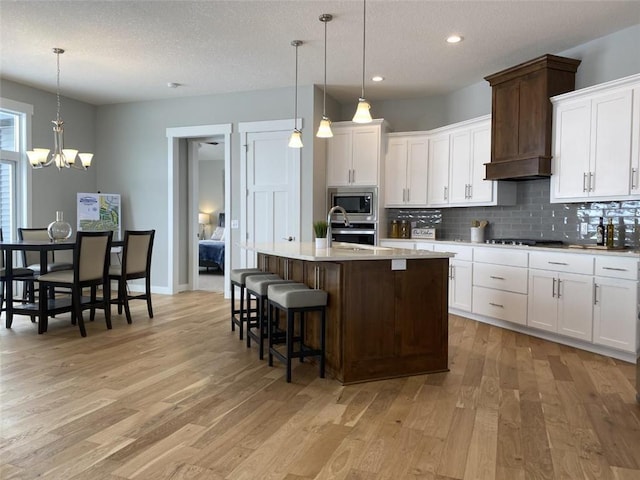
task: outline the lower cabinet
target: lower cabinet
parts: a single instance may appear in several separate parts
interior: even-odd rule
[[[587,341],[591,341],[593,337],[592,329],[593,319],[593,277],[589,275],[582,275],[530,269],[529,277],[528,325],[537,328]]]
[[[451,258],[449,263],[448,280],[448,304],[450,308],[454,308],[458,310],[470,312],[472,307],[472,297],[473,247],[461,245],[439,244],[433,244],[433,250],[439,252],[446,252],[455,253],[455,257]],[[416,244],[416,248],[419,249],[419,244]],[[425,246],[430,244],[425,242]]]
[[[527,296],[522,294],[493,289],[479,286],[473,286],[473,302],[472,309],[473,313],[523,325],[526,325],[527,303]]]
[[[597,344],[607,346],[635,354],[640,346],[640,323],[638,313],[638,305],[639,295],[637,278],[638,274],[638,260],[609,257],[596,257],[594,295],[593,307],[594,317],[594,330],[593,341]]]

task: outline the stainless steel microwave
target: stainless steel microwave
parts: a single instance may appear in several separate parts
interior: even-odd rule
[[[350,222],[375,222],[377,219],[377,188],[373,187],[360,188],[356,187],[345,187],[343,188],[332,188],[328,189],[328,193],[329,209],[335,206],[341,206],[347,213]],[[342,216],[339,214],[334,214],[332,221],[342,221]]]

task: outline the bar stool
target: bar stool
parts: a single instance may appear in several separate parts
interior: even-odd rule
[[[235,326],[239,325],[239,337],[241,341],[243,338],[243,326],[251,312],[250,302],[247,303],[245,312],[245,286],[246,278],[251,275],[266,275],[270,272],[264,272],[255,268],[246,268],[244,269],[232,269],[230,273],[231,295],[231,330],[235,332]],[[235,301],[235,287],[240,288],[240,303],[239,308],[236,308]]]
[[[310,289],[301,283],[293,285],[269,285],[267,292],[269,309],[268,324],[268,342],[269,348],[268,365],[272,366],[274,356],[286,364],[286,382],[291,383],[291,358],[300,358],[301,363],[306,356],[318,356],[320,361],[320,377],[325,378],[325,339],[327,292],[316,289]],[[312,348],[304,343],[305,329],[305,320],[304,313],[319,310],[321,324],[320,347],[316,349]],[[274,326],[278,310],[285,312],[286,320],[285,352],[283,353],[275,348]],[[299,335],[295,337],[294,328],[295,313],[298,313],[300,322]],[[294,352],[294,345],[298,341],[299,349]]]
[[[273,273],[268,275],[251,275],[246,278],[245,285],[247,300],[250,303],[251,296],[255,297],[257,304],[256,309],[258,313],[254,316],[248,315],[247,322],[247,347],[251,347],[251,339],[255,340],[259,346],[259,359],[264,359],[264,341],[267,337],[267,317],[265,313],[268,287],[271,285],[276,285],[295,284],[290,280],[285,280]]]

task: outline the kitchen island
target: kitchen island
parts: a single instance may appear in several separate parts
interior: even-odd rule
[[[313,243],[287,242],[241,246],[257,253],[257,265],[261,270],[275,273],[286,279],[302,282],[311,287],[328,291],[326,346],[327,372],[345,384],[419,374],[448,371],[448,262],[452,254],[338,243],[327,249],[316,249]],[[313,345],[318,343],[317,321],[307,322],[306,341]]]

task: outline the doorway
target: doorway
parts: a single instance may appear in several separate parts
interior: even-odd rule
[[[170,128],[166,130],[168,142],[168,168],[169,176],[167,196],[168,200],[167,263],[168,267],[169,293],[173,294],[183,291],[196,289],[198,271],[197,264],[199,235],[203,235],[198,220],[198,211],[194,206],[199,204],[196,199],[197,189],[195,182],[198,174],[196,165],[189,166],[189,143],[200,140],[205,141],[212,138],[222,138],[224,154],[224,204],[228,210],[231,204],[231,151],[230,147],[232,124],[220,124]],[[229,268],[224,269],[224,298],[230,298],[229,283]],[[230,265],[231,254],[230,242],[226,240],[224,259],[225,265]]]
[[[188,151],[188,162],[189,174],[192,178],[189,183],[191,194],[189,198],[189,216],[198,216],[198,245],[193,251],[193,289],[224,293],[224,258],[227,234],[225,220],[225,179],[224,136],[214,136],[214,137],[189,140]]]

